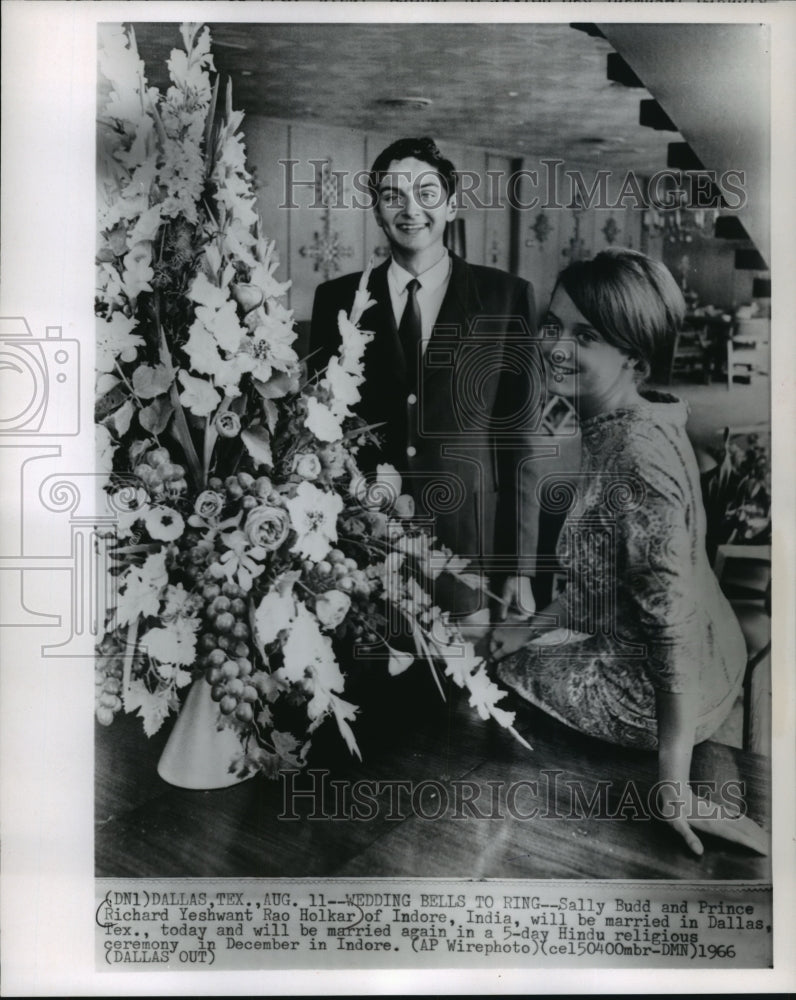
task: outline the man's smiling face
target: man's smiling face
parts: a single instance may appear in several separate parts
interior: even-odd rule
[[[448,196],[438,173],[427,163],[412,157],[391,162],[378,187],[378,199],[375,209],[377,222],[384,231],[394,251],[398,256],[410,258],[442,245],[446,224],[456,216],[455,195]]]

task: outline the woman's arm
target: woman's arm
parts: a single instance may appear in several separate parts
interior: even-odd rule
[[[656,708],[658,731],[658,775],[661,799],[661,815],[685,841],[689,848],[697,855],[703,854],[702,844],[689,825],[687,817],[691,814],[692,799],[689,784],[691,761],[699,703],[696,691],[674,693],[658,690],[656,694]]]
[[[559,596],[540,612],[536,612],[529,621],[508,621],[496,626],[493,630],[490,645],[490,652],[494,659],[498,660],[518,650],[536,636],[556,628],[570,629],[569,613],[563,599]]]

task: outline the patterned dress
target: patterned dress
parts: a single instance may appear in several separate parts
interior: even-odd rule
[[[685,430],[687,406],[672,395],[646,392],[642,402],[583,422],[581,472],[563,477],[548,491],[548,499],[570,505],[557,547],[558,559],[567,573],[567,586],[560,598],[568,614],[571,630],[555,629],[500,662],[497,676],[522,696],[575,729],[617,744],[648,749],[657,748],[656,690],[691,694],[700,700],[695,743],[708,738],[728,714],[741,685],[747,656],[741,630],[708,562],[705,546],[705,519],[696,460]]]

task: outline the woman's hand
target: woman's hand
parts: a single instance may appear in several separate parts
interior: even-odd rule
[[[526,645],[534,636],[538,635],[538,628],[520,621],[510,622],[498,625],[493,629],[490,641],[490,653],[493,659],[500,660]]]

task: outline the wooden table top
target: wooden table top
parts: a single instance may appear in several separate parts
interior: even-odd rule
[[[770,880],[770,859],[717,838],[703,837],[705,855],[696,859],[660,821],[638,819],[628,782],[643,800],[655,780],[656,755],[617,747],[580,735],[515,698],[504,704],[517,712],[517,728],[534,747],[530,752],[494,723],[481,721],[458,691],[449,689],[444,704],[428,676],[418,677],[414,670],[389,682],[388,718],[383,707],[355,726],[364,763],[350,756],[333,726],[316,734],[309,765],[346,791],[354,781],[383,782],[374,792],[374,818],[355,819],[344,801],[335,817],[334,791],[328,784],[326,800],[294,800],[298,820],[283,819],[285,784],[258,777],[228,789],[187,792],[159,779],[155,768],[170,727],[147,740],[136,717],[120,715],[109,729],[97,725],[95,768],[95,874],[105,877],[392,877],[743,880]],[[764,826],[769,822],[769,759],[707,741],[695,748],[692,777],[743,782],[748,815]],[[588,799],[601,788],[611,818],[597,818],[572,793],[575,782]],[[425,782],[415,810],[397,781]],[[322,777],[305,773],[293,779],[296,787],[319,787]],[[507,797],[513,782],[537,782],[516,786],[512,816]],[[314,803],[322,818],[307,819]],[[474,799],[476,814],[460,800]],[[615,815],[624,803],[625,817]]]

